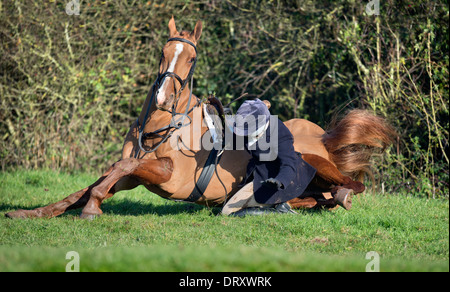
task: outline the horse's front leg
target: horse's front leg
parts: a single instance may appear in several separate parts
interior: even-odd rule
[[[80,208],[86,205],[89,199],[91,192],[93,188],[101,183],[112,171],[112,167],[110,167],[96,182],[91,185],[68,196],[62,200],[52,204],[34,209],[30,210],[24,210],[20,209],[12,212],[6,213],[5,216],[9,218],[43,218],[41,217],[49,218],[54,217],[60,215],[69,210],[74,209]]]
[[[123,182],[127,178],[139,182],[139,184],[152,185],[157,185],[168,181],[171,177],[173,169],[172,161],[168,158],[152,159],[142,159],[129,158],[116,162],[112,167],[112,169],[108,176],[99,184],[92,189],[89,200],[82,211],[81,218],[91,219],[102,214],[100,207],[101,203],[106,199],[111,197],[115,193],[127,187]]]

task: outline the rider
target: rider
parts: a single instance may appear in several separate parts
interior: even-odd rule
[[[275,116],[271,116],[266,104],[258,99],[245,101],[237,111],[234,122],[230,126],[236,136],[236,140],[244,138],[244,146],[251,156],[247,169],[246,176],[241,184],[242,188],[223,206],[222,214],[240,216],[248,214],[260,214],[270,212],[294,212],[286,202],[301,195],[314,177],[316,170],[302,159],[300,153],[295,152],[293,136],[288,128]]]

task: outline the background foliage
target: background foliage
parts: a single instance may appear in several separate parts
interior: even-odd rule
[[[120,153],[123,139],[130,125],[137,117],[147,93],[156,76],[161,49],[168,37],[167,23],[171,16],[175,16],[178,29],[192,30],[198,19],[203,20],[203,32],[199,45],[199,60],[195,74],[194,93],[201,98],[212,91],[225,102],[244,93],[272,101],[273,111],[284,120],[296,117],[306,118],[325,127],[333,115],[344,114],[348,108],[367,108],[387,118],[399,133],[399,140],[384,156],[376,158],[376,177],[382,192],[405,192],[431,197],[448,196],[449,66],[449,9],[447,1],[380,1],[380,15],[367,15],[365,11],[366,1],[329,1],[319,0],[275,1],[217,0],[181,1],[80,1],[80,15],[66,15],[65,8],[68,1],[1,1],[0,7],[0,166],[2,170],[17,168],[49,168],[70,171],[80,170],[99,173],[116,160]]]

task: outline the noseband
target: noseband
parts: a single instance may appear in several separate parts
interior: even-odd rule
[[[197,60],[197,49],[194,43],[188,40],[181,38],[170,38],[167,42],[176,41],[187,43],[192,46],[196,53],[193,63],[187,77],[183,80],[180,76],[173,72],[169,72],[159,73],[157,78],[151,89],[151,95],[144,119],[143,124],[139,126],[139,117],[137,120],[137,124],[139,131],[138,144],[140,148],[136,151],[135,158],[137,158],[141,150],[145,153],[151,153],[155,151],[172,135],[174,131],[190,124],[191,123],[183,124],[186,117],[191,120],[189,116],[188,116],[193,109],[189,109],[192,97],[193,81],[193,76]],[[177,80],[181,86],[179,91],[176,90],[174,81],[174,91],[175,99],[170,112],[172,116],[170,124],[152,132],[144,133],[144,129],[149,116],[151,106],[153,103],[156,94],[167,77]],[[177,113],[176,110],[182,92],[186,86],[190,79],[190,90],[188,102],[184,113]],[[142,140],[152,137],[156,136],[162,139],[156,146],[154,146],[149,150],[145,150],[143,144]],[[163,136],[159,134],[165,131],[170,131]],[[162,57],[161,55],[160,66],[162,61]],[[176,116],[180,116],[178,120]]]

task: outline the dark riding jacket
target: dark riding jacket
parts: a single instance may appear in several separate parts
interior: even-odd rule
[[[285,202],[301,195],[313,178],[317,170],[303,160],[300,153],[295,152],[293,143],[294,141],[293,136],[290,131],[280,119],[274,119],[270,123],[264,135],[253,145],[249,147],[247,140],[244,145],[246,150],[250,153],[252,157],[247,167],[246,177],[241,185],[248,183],[253,179],[253,186],[255,199],[258,203],[265,204],[276,204]],[[275,178],[283,184],[283,187],[276,189],[271,188],[261,182],[269,178]],[[263,154],[267,155],[270,151],[274,151],[270,161],[262,161]],[[278,133],[273,132],[277,127]]]

